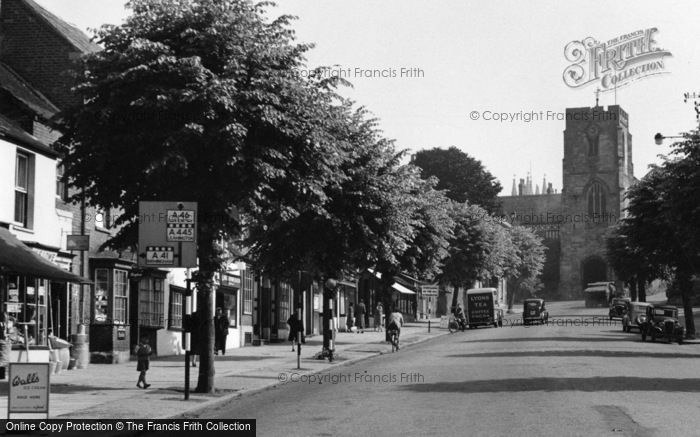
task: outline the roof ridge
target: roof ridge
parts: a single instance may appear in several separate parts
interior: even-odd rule
[[[16,80],[18,84],[47,106],[46,108],[42,108],[49,112],[54,112],[48,117],[46,116],[50,114],[43,114],[47,119],[61,111],[51,100],[32,85],[10,66],[6,63],[0,61],[0,74],[3,69]],[[8,84],[0,83],[0,87],[5,89],[16,98],[32,109],[37,111],[37,108],[31,108],[33,103],[36,105],[36,102],[27,102],[22,96],[19,96],[12,92],[12,90],[7,88]]]
[[[87,34],[82,31],[75,25],[64,20],[37,3],[33,0],[19,0],[36,13],[42,19],[58,33],[62,37],[69,43],[77,49],[84,53],[88,53],[98,51],[102,49],[99,45],[91,41]]]

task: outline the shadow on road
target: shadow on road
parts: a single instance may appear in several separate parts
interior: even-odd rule
[[[586,343],[591,342],[610,342],[614,340],[609,337],[611,336],[601,337],[594,337],[583,336],[579,337],[541,337],[509,338],[487,339],[467,340],[463,343],[487,343],[510,342],[545,342],[549,341],[576,342],[582,342]],[[618,336],[621,341],[632,337],[626,335],[622,335]]]
[[[450,358],[490,358],[513,357],[588,357],[635,358],[691,358],[695,359],[700,358],[700,354],[663,353],[618,351],[594,350],[550,350],[546,351],[533,351],[511,352],[494,352],[467,354],[449,355]]]
[[[523,378],[483,380],[456,382],[423,383],[397,386],[400,390],[424,393],[487,393],[508,392],[506,393],[541,391],[547,392],[570,391],[598,392],[637,391],[680,392],[691,393],[700,393],[700,378],[682,379],[652,377],[648,378],[617,376],[613,377],[572,378]]]

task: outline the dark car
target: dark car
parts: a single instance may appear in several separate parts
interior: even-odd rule
[[[632,300],[629,298],[613,298],[610,304],[609,315],[610,320],[614,319],[618,319],[622,320],[624,316],[629,310],[629,304]]]
[[[642,341],[646,341],[646,337],[650,337],[653,342],[658,338],[665,338],[669,343],[675,341],[682,345],[685,329],[679,322],[678,317],[678,310],[675,306],[651,306],[647,308],[646,317],[640,327]]]
[[[545,324],[548,320],[548,312],[546,311],[544,299],[530,298],[523,300],[523,324],[528,325],[531,323],[536,323]]]

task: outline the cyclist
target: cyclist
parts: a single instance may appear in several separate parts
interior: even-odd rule
[[[457,321],[458,322],[461,329],[465,329],[464,328],[466,324],[466,316],[462,307],[461,304],[458,304],[454,314]]]
[[[391,335],[392,330],[396,332],[396,349],[399,350],[399,340],[401,328],[404,323],[403,315],[395,308],[394,309],[387,319],[387,332]]]

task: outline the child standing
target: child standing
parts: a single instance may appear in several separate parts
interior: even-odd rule
[[[151,385],[146,382],[146,373],[149,368],[150,357],[152,350],[148,343],[148,339],[146,337],[142,337],[141,341],[137,347],[137,371],[140,372],[138,381],[137,382],[137,387],[141,388],[146,389]],[[143,386],[140,384],[143,383]]]

